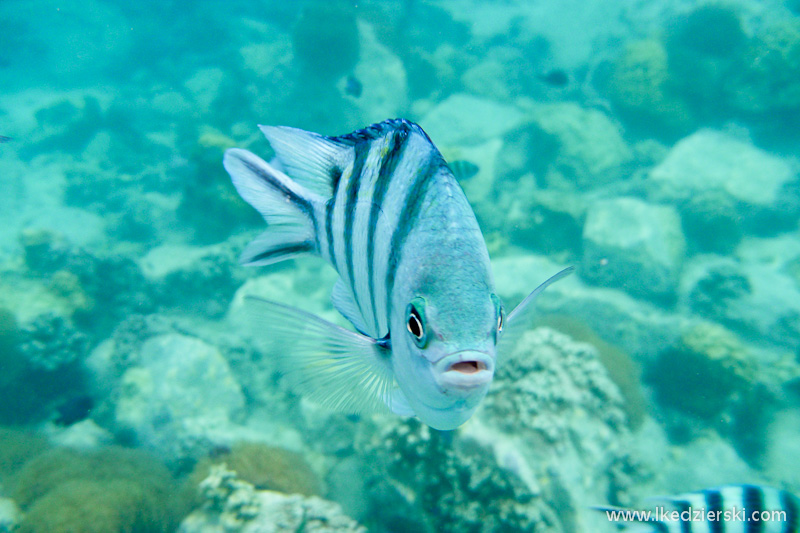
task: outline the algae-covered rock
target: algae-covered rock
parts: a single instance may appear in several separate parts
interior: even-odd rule
[[[521,124],[524,117],[522,112],[513,106],[466,94],[459,93],[452,95],[435,107],[421,120],[420,124],[435,143],[442,146],[457,145],[467,146],[479,144],[503,135]]]
[[[557,140],[559,147],[550,170],[551,175],[543,176],[546,182],[556,184],[567,182],[583,190],[618,181],[626,177],[633,160],[633,152],[623,138],[619,127],[601,110],[585,108],[573,103],[555,103],[535,107],[532,111],[533,121],[544,132]]]
[[[595,284],[620,287],[634,295],[670,300],[674,298],[684,257],[685,243],[679,215],[673,207],[665,205],[653,205],[635,198],[622,197],[614,199],[598,201],[589,207],[583,231],[583,248],[582,275]]]
[[[230,438],[229,431],[233,420],[242,414],[245,401],[241,388],[234,377],[226,360],[216,348],[196,338],[177,334],[168,334],[150,338],[141,347],[138,357],[138,366],[129,368],[122,377],[116,407],[117,423],[133,431],[143,445],[172,460],[188,455],[198,457],[217,443],[224,443]]]
[[[235,473],[240,479],[249,483],[259,490],[270,490],[290,494],[301,494],[306,496],[321,495],[320,482],[301,454],[283,448],[279,448],[258,442],[238,441],[227,450],[215,453],[213,457],[203,459],[196,465],[192,477],[198,481],[204,478],[215,465],[224,464]]]
[[[757,35],[750,39],[739,70],[732,72],[726,88],[735,107],[743,111],[751,113],[800,111],[800,17],[785,17],[763,28]]]
[[[711,422],[715,421],[723,410],[730,407],[732,397],[744,394],[751,386],[754,366],[743,344],[733,333],[714,323],[704,322],[688,327],[683,333],[679,342],[672,349],[666,350],[649,370],[648,375],[660,403]]]
[[[657,134],[671,136],[678,135],[688,132],[694,127],[695,119],[689,106],[680,96],[676,95],[671,85],[668,54],[663,44],[659,40],[649,39],[629,43],[622,54],[613,64],[608,82],[608,91],[610,100],[618,109],[622,117],[630,124],[640,129]]]
[[[712,130],[701,130],[683,139],[672,148],[665,159],[650,172],[648,184],[652,200],[676,203],[681,210],[687,212],[687,219],[701,225],[700,229],[716,230],[729,249],[737,240],[742,229],[768,235],[791,227],[800,216],[797,196],[791,192],[797,181],[797,172],[789,162],[725,133]],[[710,246],[702,241],[709,238],[695,228],[688,233],[705,249]]]
[[[681,285],[682,301],[694,310],[733,329],[755,335],[776,345],[794,349],[800,346],[800,287],[779,261],[771,254],[761,258],[751,257],[738,260],[732,258],[707,255],[699,256],[688,263]],[[756,240],[767,242],[768,246],[782,247],[784,238]],[[749,238],[738,247],[743,255],[752,245]]]

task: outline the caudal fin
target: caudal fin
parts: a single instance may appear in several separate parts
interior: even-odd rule
[[[253,153],[242,149],[232,148],[225,152],[223,164],[240,196],[262,214],[269,228],[245,248],[240,258],[241,263],[248,265],[267,265],[309,252],[313,253],[317,252],[317,239],[314,220],[316,203],[322,201],[316,194],[307,190],[282,172],[274,168]]]

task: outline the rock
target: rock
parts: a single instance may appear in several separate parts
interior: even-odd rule
[[[686,218],[688,236],[697,242],[701,249],[709,249],[709,232],[713,232],[714,238],[735,244],[742,230],[765,234],[773,234],[792,225],[800,215],[798,195],[792,190],[797,180],[796,170],[786,161],[770,154],[748,143],[714,130],[702,130],[683,139],[674,146],[662,163],[650,172],[650,200],[676,203]]]
[[[431,110],[419,123],[436,145],[444,147],[452,145],[472,145],[484,143],[494,138],[502,136],[523,122],[523,113],[515,107],[470,95],[458,93],[451,96]]]
[[[776,262],[770,254],[762,260],[745,257],[747,263],[733,258],[710,255],[698,256],[688,263],[681,284],[681,301],[693,310],[743,333],[757,335],[777,345],[792,349],[800,348],[800,287],[788,270],[791,260],[787,257],[784,264]],[[784,240],[778,239],[771,245],[779,247]],[[744,245],[741,253],[748,254]]]
[[[216,348],[198,339],[178,334],[168,334],[150,338],[141,347],[137,365],[126,370],[119,386],[119,399],[116,406],[116,420],[119,425],[132,431],[144,446],[157,451],[165,457],[172,460],[187,456],[197,457],[219,443],[228,443],[233,436],[230,431],[233,420],[241,415],[245,404],[245,398],[226,361]]]
[[[351,103],[355,108],[353,115],[358,121],[371,122],[379,122],[387,118],[403,116],[408,112],[408,87],[406,73],[403,63],[391,50],[383,45],[376,36],[374,28],[368,23],[359,20],[358,29],[360,40],[360,56],[353,73],[354,78],[363,86],[360,96],[351,95],[344,91],[346,77],[340,80],[339,86],[343,93],[343,98]]]
[[[578,268],[577,273],[547,288],[536,300],[536,307],[539,313],[567,316],[583,322],[600,334],[602,338],[636,357],[640,364],[652,361],[662,351],[671,345],[679,337],[681,319],[652,304],[633,298],[621,290],[588,286],[581,281],[582,269]],[[532,255],[502,257],[493,261],[497,292],[502,298],[507,310],[511,309],[548,277],[563,268],[543,258]]]
[[[755,366],[742,342],[733,333],[714,323],[702,322],[687,327],[674,347],[663,352],[647,372],[657,400],[663,405],[677,409],[702,419],[708,424],[712,424],[719,419],[722,411],[730,408],[732,400],[746,395],[753,384],[752,376],[755,372]]]
[[[567,182],[581,189],[589,189],[621,180],[627,176],[629,167],[633,161],[633,152],[624,140],[618,126],[604,113],[596,109],[587,109],[573,103],[558,103],[537,106],[532,109],[533,121],[542,131],[556,139],[559,145],[553,165],[545,179],[552,184]],[[531,147],[534,151],[539,147]]]
[[[157,299],[160,303],[189,312],[200,312],[211,317],[218,317],[224,314],[237,288],[244,280],[246,273],[238,264],[234,248],[238,246],[234,243],[224,243],[220,245],[201,247],[165,244],[152,249],[139,262],[140,267],[150,283],[156,287]]]
[[[568,251],[574,256],[579,256],[584,217],[587,207],[586,201],[578,194],[550,189],[539,190],[534,187],[521,187],[519,191],[507,191],[510,207],[507,212],[506,219],[501,222],[508,233],[513,244],[547,254]]]
[[[583,232],[583,248],[582,275],[594,284],[619,287],[636,296],[670,300],[674,298],[685,250],[685,244],[679,216],[676,210],[670,206],[653,205],[634,198],[621,197],[615,199],[598,201],[589,207]]]
[[[20,522],[21,518],[21,513],[14,501],[8,498],[0,498],[0,533],[10,533],[16,529]]]
[[[299,495],[288,495],[271,491],[256,491],[252,485],[237,478],[236,474],[221,465],[212,469],[211,475],[200,484],[200,491],[205,501],[203,508],[192,513],[180,524],[179,533],[227,533],[231,532],[252,533],[365,533],[365,529],[343,513],[339,505],[316,497],[306,497]]]

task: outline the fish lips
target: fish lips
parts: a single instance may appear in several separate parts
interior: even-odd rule
[[[495,366],[495,359],[488,353],[472,350],[462,350],[448,355],[442,358],[434,364],[434,373],[438,385],[445,390],[454,390],[469,393],[476,389],[485,388],[493,378]]]

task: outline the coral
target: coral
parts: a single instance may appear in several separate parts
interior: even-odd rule
[[[208,126],[203,126],[198,130],[196,142],[190,146],[187,152],[192,175],[181,182],[182,194],[177,214],[181,219],[195,229],[194,238],[198,243],[211,243],[218,242],[228,237],[237,226],[256,226],[260,220],[259,215],[238,195],[220,163],[225,149],[235,145],[234,141],[222,133]]]
[[[728,80],[727,92],[731,95],[732,105],[745,112],[758,113],[781,111],[800,111],[800,18],[791,16],[765,28],[750,40],[742,61],[742,67],[732,73]]]
[[[366,444],[362,452],[378,470],[375,480],[366,482],[385,486],[373,493],[373,512],[381,523],[395,524],[398,530],[433,532],[525,531],[534,529],[549,532],[559,530],[552,529],[555,512],[514,474],[498,466],[492,454],[470,440],[456,439],[452,433],[435,431],[414,419],[396,419],[374,434]]]
[[[238,478],[237,474],[222,465],[214,465],[209,476],[199,483],[200,492],[205,501],[203,507],[191,513],[180,525],[179,533],[261,533],[265,532],[284,533],[364,533],[365,529],[343,514],[338,504],[315,497],[306,497],[298,495],[287,495],[270,491],[256,491],[252,485]]]
[[[472,420],[454,432],[437,432],[413,419],[377,420],[381,425],[376,429],[362,422],[356,445],[365,467],[364,498],[370,505],[370,517],[380,524],[396,524],[398,530],[429,531],[534,531],[541,533],[589,530],[584,502],[617,495],[625,489],[630,469],[623,467],[627,457],[621,446],[628,428],[619,391],[609,378],[594,349],[547,328],[526,332],[511,353],[507,353],[496,372],[494,382],[481,408]]]
[[[629,43],[621,57],[613,64],[607,86],[610,100],[619,108],[620,115],[633,126],[644,129],[653,133],[665,132],[670,136],[678,136],[691,130],[695,122],[693,115],[686,102],[674,93],[671,87],[668,56],[663,44],[656,40],[645,40]]]
[[[224,463],[210,466],[208,477],[199,483],[200,496],[204,501],[204,507],[208,512],[218,513],[220,525],[224,531],[238,531],[245,522],[254,518],[258,515],[260,505],[253,485],[238,478],[237,473],[227,469]]]
[[[91,312],[94,305],[92,298],[86,293],[77,276],[72,272],[65,270],[58,270],[51,275],[49,282],[49,288],[52,293],[63,299],[67,302],[67,308],[73,312],[77,311],[85,314]]]
[[[747,37],[736,9],[729,5],[710,3],[698,7],[686,15],[680,17],[668,30],[665,44],[669,58],[670,86],[687,101],[695,113],[704,120],[713,121],[721,114],[727,114],[728,110],[724,109],[723,87],[732,72],[738,69],[741,56],[747,42]]]
[[[731,302],[741,298],[751,292],[752,288],[746,274],[737,262],[725,258],[716,263],[710,263],[701,277],[697,279],[688,297],[690,306],[695,312],[712,319],[724,319],[727,308]]]
[[[195,468],[194,479],[205,477],[212,466],[224,463],[227,467],[236,472],[240,479],[252,484],[258,489],[272,490],[290,494],[300,494],[308,496],[320,495],[320,481],[299,453],[257,442],[237,442],[227,451],[218,454],[214,457],[201,460]]]
[[[48,447],[46,439],[39,435],[22,429],[6,428],[0,427],[0,483],[4,486],[8,486],[8,482],[28,460],[44,452]]]
[[[558,315],[549,315],[539,320],[540,325],[550,327],[580,342],[588,343],[596,349],[600,360],[606,369],[608,376],[619,389],[625,402],[625,410],[630,426],[635,429],[641,426],[647,413],[647,403],[642,391],[640,380],[640,370],[630,355],[618,347],[602,339],[591,328],[588,324],[570,316]]]
[[[647,376],[655,391],[657,400],[664,405],[713,423],[717,421],[721,412],[730,407],[732,397],[746,393],[751,385],[753,366],[748,359],[747,351],[741,342],[733,333],[714,323],[703,322],[689,327],[682,333],[679,343],[670,349],[664,351],[647,371]]]
[[[3,370],[0,374],[0,387],[4,387],[15,384],[26,367],[24,360],[19,353],[19,344],[21,333],[14,313],[8,309],[0,307],[0,364]]]
[[[88,338],[63,317],[54,313],[46,313],[39,316],[29,323],[22,327],[19,350],[32,367],[45,371],[51,372],[81,360],[87,353],[89,346]]]
[[[295,25],[292,36],[293,50],[297,60],[308,74],[316,78],[331,79],[341,76],[352,70],[359,58],[359,34],[354,8],[345,0],[334,0],[329,2],[314,2],[306,5]]]
[[[744,31],[739,15],[732,6],[719,3],[710,3],[697,7],[690,13],[681,17],[671,30],[667,40],[671,57],[673,47],[691,50],[692,52],[711,56],[722,57],[736,53],[747,42],[747,36]]]
[[[55,488],[33,504],[27,511],[17,533],[104,533],[114,531],[137,533],[157,533],[173,531],[179,520],[166,509],[162,499],[166,494],[152,493],[144,486],[133,480],[114,479],[101,482],[89,480],[70,480]]]
[[[41,454],[28,461],[18,473],[13,485],[12,496],[26,512],[20,531],[79,532],[109,531],[156,532],[173,530],[179,516],[185,511],[184,502],[168,471],[150,456],[138,451],[113,447],[89,453],[84,453],[67,449],[54,449]]]
[[[34,274],[51,276],[50,289],[68,299],[69,307],[74,313],[75,322],[86,331],[103,335],[120,319],[135,311],[140,313],[148,311],[152,305],[147,282],[133,259],[123,255],[95,256],[83,249],[69,243],[63,236],[44,230],[23,230],[19,238],[24,250],[26,265]]]

